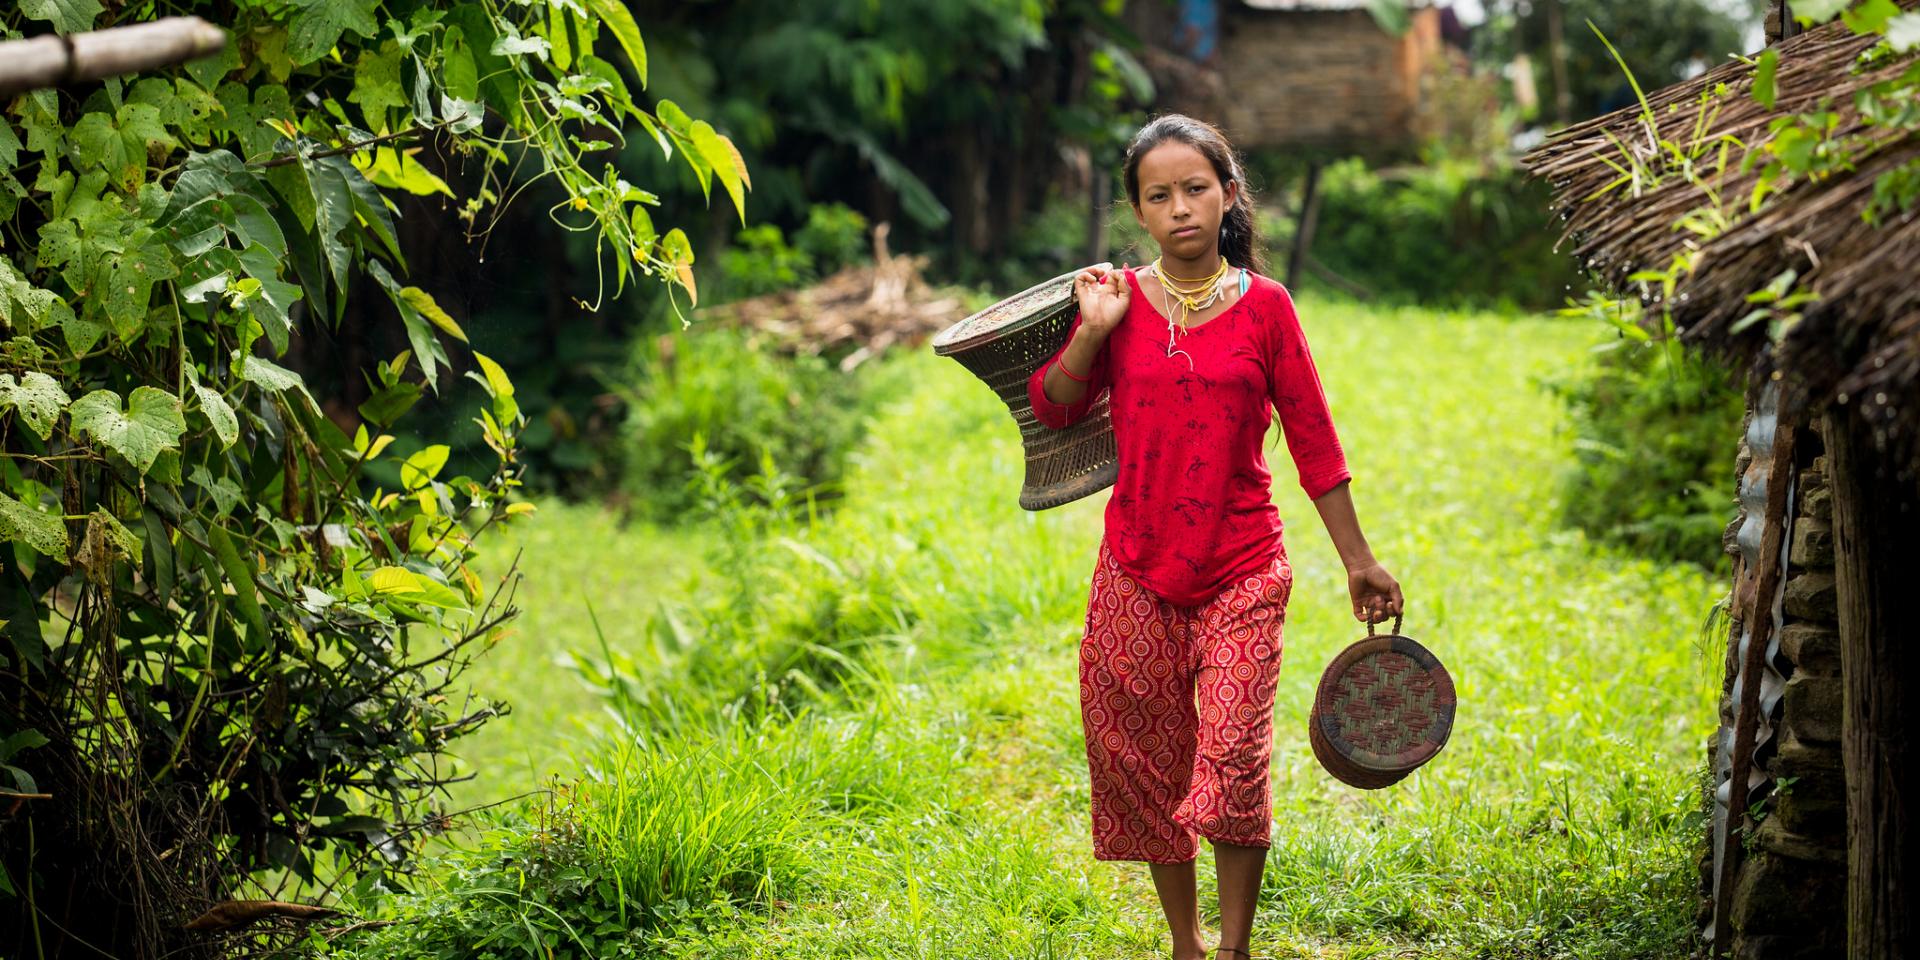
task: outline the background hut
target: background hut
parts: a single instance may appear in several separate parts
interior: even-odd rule
[[[1711,850],[1703,860],[1703,929],[1715,957],[1920,956],[1906,895],[1917,856],[1914,819],[1920,798],[1910,747],[1917,652],[1904,642],[1916,612],[1909,547],[1920,539],[1920,283],[1920,219],[1911,212],[1872,228],[1861,217],[1882,172],[1920,162],[1920,141],[1910,134],[1887,138],[1848,170],[1797,182],[1753,214],[1745,202],[1759,173],[1731,171],[1717,186],[1734,221],[1704,243],[1674,224],[1704,201],[1699,187],[1673,175],[1635,194],[1600,189],[1615,179],[1621,143],[1650,165],[1662,163],[1637,106],[1565,129],[1523,161],[1551,182],[1577,256],[1613,287],[1659,293],[1628,278],[1639,269],[1666,270],[1683,251],[1697,258],[1667,300],[1680,339],[1749,370],[1748,419],[1735,461],[1739,512],[1726,537],[1734,562],[1726,678],[1719,729],[1709,744],[1713,782]],[[1683,143],[1730,133],[1751,146],[1769,137],[1768,120],[1830,102],[1841,135],[1867,130],[1854,107],[1853,91],[1910,67],[1915,57],[1902,55],[1858,77],[1851,67],[1878,35],[1856,36],[1838,21],[1791,37],[1792,21],[1777,3],[1768,27],[1779,58],[1776,111],[1762,108],[1750,94],[1754,69],[1736,61],[1648,96],[1659,138]],[[1775,340],[1747,298],[1788,272],[1817,296]],[[1718,112],[1696,130],[1703,94]]]
[[[1163,46],[1150,47],[1145,59],[1158,84],[1161,106],[1216,122],[1242,148],[1308,148],[1343,154],[1383,155],[1405,150],[1417,142],[1424,94],[1422,76],[1442,54],[1441,9],[1425,2],[1410,9],[1408,29],[1399,36],[1387,32],[1369,12],[1366,0],[1186,0],[1180,4],[1139,4],[1128,7],[1129,26],[1143,37],[1168,38]]]
[[[1309,159],[1297,208],[1300,219],[1286,281],[1295,284],[1305,250],[1310,244],[1317,211],[1319,172],[1326,159],[1357,155],[1380,159],[1411,156],[1423,135],[1429,72],[1439,65],[1453,66],[1441,35],[1451,12],[1424,1],[1410,4],[1407,30],[1398,35],[1388,32],[1369,11],[1367,0],[1182,0],[1177,4],[1133,4],[1127,10],[1128,27],[1141,37],[1167,39],[1163,45],[1149,45],[1141,57],[1155,79],[1158,107],[1214,122],[1241,149],[1281,148],[1304,151]]]

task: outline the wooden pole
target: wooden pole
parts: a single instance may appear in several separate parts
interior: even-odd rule
[[[1319,184],[1322,163],[1318,158],[1310,160],[1303,185],[1295,236],[1289,260],[1285,283],[1288,288],[1296,287],[1303,271],[1316,227],[1320,198]]]
[[[1826,414],[1825,427],[1833,501],[1836,592],[1844,698],[1842,749],[1847,801],[1848,866],[1846,956],[1865,960],[1911,957],[1920,946],[1908,869],[1920,863],[1920,751],[1915,751],[1916,700],[1909,696],[1920,681],[1920,649],[1914,647],[1912,599],[1917,568],[1912,551],[1920,539],[1920,490],[1912,478],[1903,479],[1873,441],[1872,430],[1851,407],[1834,407]]]
[[[1100,263],[1108,259],[1108,212],[1112,204],[1110,174],[1102,164],[1090,161],[1090,175],[1087,247],[1085,259],[1087,263]]]
[[[22,92],[149,70],[220,52],[227,42],[225,31],[198,17],[168,17],[157,21],[65,36],[45,35],[29,39],[0,42],[0,98]]]
[[[1572,122],[1572,97],[1568,69],[1568,59],[1563,27],[1561,0],[1546,0],[1545,9],[1550,63],[1555,87],[1555,109],[1557,126],[1564,128]]]

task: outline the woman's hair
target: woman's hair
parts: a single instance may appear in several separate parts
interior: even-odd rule
[[[1257,227],[1252,193],[1235,150],[1220,131],[1209,123],[1181,114],[1165,114],[1152,119],[1133,136],[1125,151],[1123,179],[1130,202],[1138,209],[1139,203],[1138,167],[1142,157],[1153,148],[1170,140],[1177,140],[1193,147],[1210,161],[1223,188],[1230,182],[1238,182],[1236,200],[1223,217],[1219,240],[1220,254],[1228,264],[1265,274],[1264,242]]]

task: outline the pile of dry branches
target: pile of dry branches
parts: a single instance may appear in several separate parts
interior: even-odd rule
[[[881,222],[873,231],[874,262],[842,269],[809,287],[774,293],[713,308],[707,315],[708,322],[751,329],[767,336],[774,348],[788,354],[833,354],[850,345],[854,348],[839,359],[839,368],[846,372],[893,346],[916,344],[966,315],[962,299],[930,287],[921,275],[929,259],[923,255],[891,255],[885,244],[890,225]]]

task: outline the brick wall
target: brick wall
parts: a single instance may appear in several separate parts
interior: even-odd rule
[[[1405,143],[1414,136],[1420,95],[1420,74],[1426,62],[1438,54],[1438,12],[1430,7],[1414,11],[1413,26],[1403,38],[1384,33],[1364,10],[1263,12],[1232,5],[1222,29],[1221,60],[1225,92],[1221,113],[1229,136],[1241,147],[1318,146],[1369,149]]]

